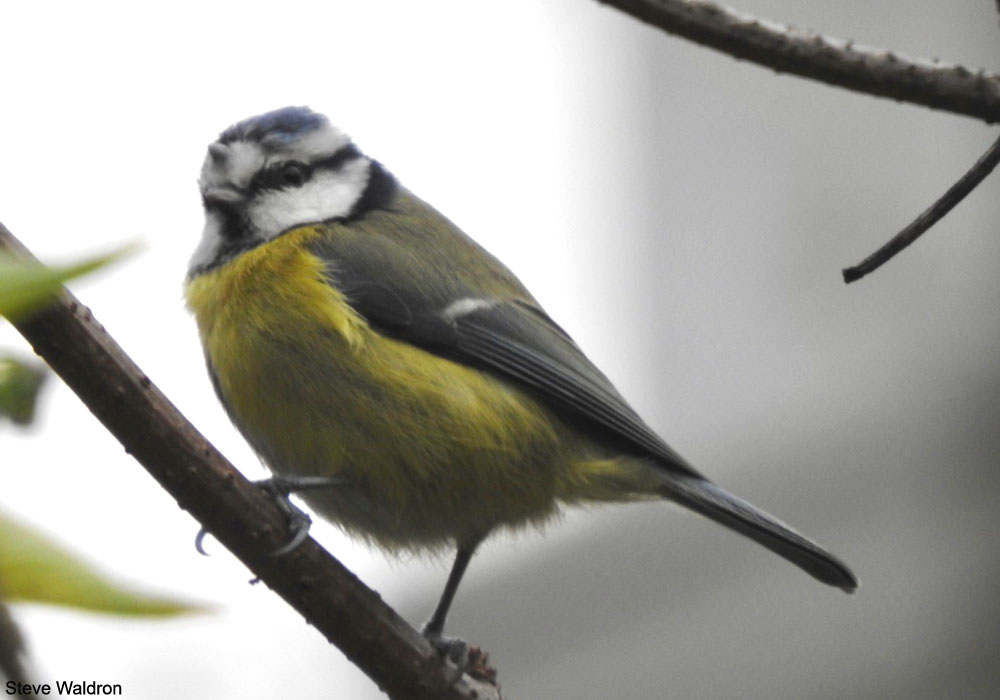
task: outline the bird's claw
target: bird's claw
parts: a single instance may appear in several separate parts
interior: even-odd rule
[[[204,547],[204,539],[209,533],[207,529],[202,525],[197,534],[195,540],[195,547],[197,552],[203,556],[209,556],[209,554]]]
[[[271,556],[281,556],[295,550],[303,543],[308,536],[312,521],[308,514],[291,502],[289,495],[296,490],[296,480],[287,478],[274,476],[270,478],[256,481],[254,483],[272,497],[273,501],[286,518],[288,528],[291,536],[287,542],[271,552]]]
[[[285,515],[292,535],[288,542],[272,552],[272,556],[280,556],[293,551],[301,545],[308,536],[312,522],[310,516],[290,501],[290,494],[303,491],[320,490],[335,487],[341,487],[354,483],[350,478],[339,476],[298,476],[276,475],[269,478],[256,481],[257,485],[272,496],[277,506]]]
[[[447,687],[453,686],[469,668],[470,647],[463,639],[438,636],[431,636],[425,635],[429,642],[441,655],[455,666],[455,671],[446,678]]]
[[[312,521],[309,515],[296,506],[289,500],[288,496],[265,487],[268,492],[273,495],[275,503],[285,516],[291,536],[287,542],[271,552],[271,556],[280,556],[293,551],[303,543],[308,536]],[[204,556],[210,556],[204,547],[204,541],[209,532],[205,527],[201,527],[196,536],[195,541],[196,552]]]

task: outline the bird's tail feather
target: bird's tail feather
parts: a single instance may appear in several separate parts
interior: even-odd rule
[[[859,583],[851,570],[836,557],[775,518],[727,492],[709,481],[692,476],[664,470],[662,474],[664,496],[713,520],[755,541],[791,562],[822,582],[839,588],[851,594],[857,587]]]

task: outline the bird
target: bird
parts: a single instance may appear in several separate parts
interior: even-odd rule
[[[209,147],[198,179],[206,223],[185,278],[185,298],[196,322],[211,382],[227,414],[287,494],[296,490],[311,509],[351,534],[392,552],[456,552],[443,592],[422,633],[444,653],[455,651],[443,629],[456,592],[477,547],[492,533],[543,523],[568,506],[662,500],[690,509],[764,546],[823,583],[852,593],[858,580],[843,561],[777,519],[716,485],[675,452],[639,415],[510,270],[433,207],[416,196],[321,113],[294,105],[247,118],[225,129]]]

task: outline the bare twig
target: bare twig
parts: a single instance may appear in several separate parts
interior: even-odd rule
[[[729,10],[704,0],[599,0],[656,27],[739,58],[752,61],[780,72],[786,72],[861,92],[970,116],[992,123],[1000,121],[1000,75],[970,70],[961,66],[907,58],[884,50],[859,46],[850,41],[828,38],[812,32],[789,27]]]
[[[857,265],[843,269],[842,273],[846,283],[850,283],[863,277],[882,265],[907,247],[943,217],[975,188],[985,177],[991,173],[1000,161],[1000,139],[999,137],[966,174],[953,185],[945,194],[883,246]]]
[[[23,662],[25,657],[25,647],[22,635],[14,619],[10,616],[8,608],[4,601],[0,598],[0,678],[7,678],[6,691],[9,695],[16,695],[16,700],[24,700],[25,696],[20,690],[21,686],[29,684],[30,680]]]
[[[57,373],[74,390],[92,412],[155,479],[214,536],[377,683],[392,699],[499,699],[497,687],[464,676],[451,686],[449,670],[432,646],[369,589],[311,538],[286,556],[271,556],[287,537],[285,518],[265,493],[247,480],[182,416],[73,296],[66,291],[55,305],[13,324]],[[31,256],[0,223],[0,247],[27,258]]]

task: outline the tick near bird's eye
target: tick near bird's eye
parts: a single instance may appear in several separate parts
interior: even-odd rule
[[[290,161],[280,165],[279,178],[281,185],[289,187],[300,187],[309,179],[310,173],[308,166],[302,163],[294,161]]]

